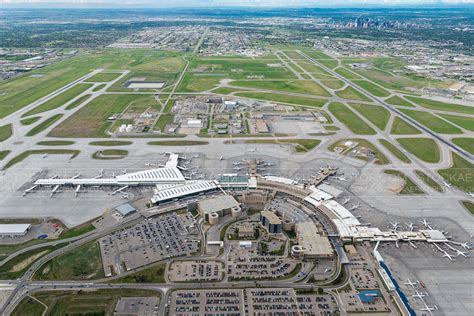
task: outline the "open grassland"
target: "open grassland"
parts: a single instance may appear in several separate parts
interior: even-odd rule
[[[220,87],[215,89],[214,90],[213,88],[212,93],[219,94],[223,94],[225,95],[240,91],[247,91],[244,89],[235,88],[227,87]]]
[[[26,117],[28,116],[37,114],[52,110],[62,106],[66,103],[79,95],[88,89],[93,85],[90,84],[76,84],[76,85],[62,93],[47,101],[29,111],[25,113],[22,117]]]
[[[58,154],[71,155],[70,159],[72,159],[76,157],[80,152],[79,150],[63,149],[40,149],[38,150],[28,150],[16,156],[9,161],[3,168],[4,169],[5,169],[9,168],[18,163],[19,163],[27,158],[31,155],[36,154],[46,155],[51,154]]]
[[[336,91],[335,94],[341,98],[342,98],[350,100],[363,101],[372,101],[364,95],[359,92],[352,87],[350,86],[349,86],[344,89],[345,90]]]
[[[404,181],[404,185],[402,189],[400,190],[399,194],[404,195],[415,195],[424,194],[424,192],[410,177],[406,176],[403,172],[396,170],[385,170],[384,173],[395,176],[400,178]]]
[[[390,162],[388,158],[373,144],[369,141],[365,139],[359,138],[354,138],[350,139],[342,139],[336,142],[327,148],[335,153],[337,147],[341,148],[343,149],[342,154],[347,155],[349,148],[347,148],[345,144],[348,142],[357,143],[359,148],[363,148],[362,147],[370,149],[374,154],[375,158],[374,163],[382,165],[388,164]],[[365,157],[361,156],[353,156],[355,158],[366,161],[369,160]]]
[[[401,161],[409,164],[411,161],[407,156],[394,145],[388,141],[384,139],[379,139],[379,142],[395,156]]]
[[[148,142],[148,145],[159,146],[187,146],[206,145],[210,143],[207,141],[202,141],[184,140],[171,140],[167,141],[154,141]]]
[[[90,280],[104,277],[102,262],[99,245],[97,241],[93,241],[65,253],[46,262],[34,275],[34,279],[39,280]]]
[[[308,61],[298,61],[298,63],[300,66],[301,67],[309,73],[313,74],[317,74],[324,75],[320,78],[323,79],[325,78],[330,79],[335,79],[333,76],[322,68]]]
[[[411,103],[398,96],[395,95],[385,100],[386,103],[397,106],[414,107]]]
[[[398,138],[397,140],[401,145],[404,149],[411,153],[421,160],[430,163],[438,163],[440,160],[440,151],[438,146],[434,140],[430,138],[425,138],[421,137],[419,138]]]
[[[445,134],[462,134],[461,130],[455,126],[443,120],[431,113],[422,111],[408,110],[402,109],[401,111],[412,118],[436,133]]]
[[[297,152],[307,152],[313,149],[318,145],[319,145],[321,141],[316,139],[255,139],[251,140],[246,140],[245,143],[248,144],[291,144],[295,146],[296,153]]]
[[[311,107],[321,107],[328,101],[326,100],[308,97],[294,96],[290,96],[283,94],[278,94],[259,92],[239,92],[234,95],[238,96],[254,99],[278,102]]]
[[[7,125],[0,126],[0,142],[4,141],[11,137],[12,133],[12,126],[11,124],[7,124]]]
[[[379,128],[379,129],[384,130],[388,122],[390,117],[390,113],[388,110],[381,106],[361,104],[349,103],[351,107],[356,110],[366,118],[373,124]]]
[[[128,151],[127,150],[115,149],[108,149],[104,150],[101,150],[96,152],[92,154],[92,158],[95,159],[102,160],[106,160],[121,159],[127,156],[128,155]]]
[[[345,105],[340,103],[331,103],[328,107],[329,111],[340,121],[345,125],[354,133],[360,135],[373,135],[377,132],[368,125],[354,113]]]
[[[415,173],[417,176],[419,178],[425,183],[429,186],[436,191],[441,192],[443,192],[443,190],[440,184],[438,183],[425,173],[423,171],[419,170],[415,170]]]
[[[29,137],[34,136],[38,134],[43,131],[49,127],[57,121],[64,115],[62,114],[56,114],[45,120],[37,125],[31,129],[30,129],[26,135],[27,136]]]
[[[121,74],[119,73],[110,73],[100,72],[102,73],[98,73],[89,78],[84,81],[87,82],[109,82],[114,80],[118,78]]]
[[[180,92],[201,92],[209,90],[215,88],[217,84],[219,84],[220,80],[225,78],[218,76],[197,76],[192,73],[187,73],[184,77],[177,91]]]
[[[46,146],[64,146],[71,145],[75,143],[74,141],[70,141],[56,140],[52,140],[50,141],[41,141],[37,143],[37,145]]]
[[[100,289],[88,291],[45,291],[32,294],[33,297],[27,297],[20,302],[13,312],[11,316],[31,316],[42,315],[45,308],[39,301],[47,306],[47,310],[44,315],[55,316],[73,315],[78,316],[86,316],[113,315],[118,301],[121,297],[160,297],[159,292],[150,290],[130,289]]]
[[[451,167],[447,169],[438,170],[438,173],[448,182],[452,184],[461,190],[468,192],[474,192],[474,165],[457,154],[453,152],[452,155],[453,163]]]
[[[166,268],[166,264],[160,262],[159,264],[151,266],[150,267],[136,272],[120,278],[114,280],[110,283],[165,283],[165,276],[164,278]]]
[[[389,92],[382,88],[377,85],[365,80],[353,80],[352,82],[373,95],[379,97],[387,97],[391,94]]]
[[[246,88],[250,88],[268,90],[282,91],[292,93],[306,94],[318,96],[330,97],[331,95],[320,85],[310,80],[300,80],[278,81],[262,81],[233,81],[229,83],[233,86],[237,86]]]
[[[342,67],[339,67],[335,69],[335,72],[340,75],[350,80],[355,79],[361,79],[361,77],[355,73],[347,69]]]
[[[455,138],[451,140],[453,141],[453,143],[470,153],[473,154],[474,154],[474,138]]]
[[[333,89],[339,89],[343,88],[345,84],[343,81],[336,79],[324,79],[326,80],[321,80],[322,84],[328,88]]]
[[[338,61],[328,55],[323,53],[324,52],[319,51],[304,49],[303,52],[312,58],[316,60],[325,66],[332,69],[336,68],[338,65]]]
[[[39,116],[34,116],[36,117],[25,118],[27,119],[22,119],[20,122],[21,124],[26,126],[29,125],[30,125],[36,122],[40,119],[42,118]]]
[[[438,114],[438,115],[459,126],[465,129],[470,131],[474,131],[474,118],[472,117],[459,116],[443,114]]]
[[[462,201],[462,205],[469,211],[471,215],[474,215],[474,203],[469,201]]]
[[[449,103],[445,103],[428,99],[410,96],[406,96],[406,98],[415,103],[421,106],[426,108],[435,110],[452,112],[468,114],[474,114],[474,107],[456,104]]]
[[[0,153],[0,161],[1,161],[6,158],[11,151],[9,150],[1,150]]]
[[[124,146],[133,144],[131,143],[133,142],[129,141],[111,140],[109,141],[94,141],[89,143],[89,145],[96,146]]]
[[[126,109],[130,105],[137,103],[141,106],[151,103],[158,104],[152,96],[122,94],[120,95],[102,95],[96,98],[65,120],[58,126],[51,131],[48,136],[55,137],[107,137],[106,130],[112,124],[106,119],[115,113],[120,113]]]
[[[421,134],[421,131],[420,131],[416,128],[402,119],[400,117],[396,116],[393,121],[390,133],[394,135],[412,135]]]
[[[70,110],[75,108],[87,100],[92,96],[91,94],[87,94],[82,96],[73,102],[66,106],[65,110]]]
[[[154,129],[159,131],[164,132],[166,125],[169,124],[173,123],[174,117],[174,115],[169,113],[164,113],[166,114],[161,114],[156,123],[154,127]]]

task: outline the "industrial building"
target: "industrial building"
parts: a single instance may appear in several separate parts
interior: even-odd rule
[[[273,234],[277,234],[282,232],[282,222],[280,218],[274,213],[270,211],[265,210],[260,213],[260,222],[265,229],[266,229],[268,233]]]
[[[31,224],[0,224],[0,236],[22,236],[26,234],[31,227]]]

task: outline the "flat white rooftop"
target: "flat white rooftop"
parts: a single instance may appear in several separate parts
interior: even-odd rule
[[[0,235],[21,235],[26,233],[27,231],[31,226],[31,224],[0,224]]]
[[[213,181],[187,181],[186,183],[174,186],[163,188],[157,188],[155,191],[155,195],[151,198],[152,203],[158,203],[162,201],[166,201],[195,194],[212,190],[217,188],[217,184]]]

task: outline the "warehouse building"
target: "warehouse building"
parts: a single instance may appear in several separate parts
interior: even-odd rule
[[[23,236],[28,232],[31,227],[31,224],[0,224],[0,236]]]

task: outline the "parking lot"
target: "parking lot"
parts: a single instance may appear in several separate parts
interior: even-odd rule
[[[171,298],[171,314],[177,316],[194,315],[220,315],[224,316],[239,315],[243,315],[244,307],[243,291],[241,290],[220,289],[218,290],[179,290],[172,293]]]
[[[171,264],[167,272],[170,281],[175,282],[189,282],[218,281],[222,280],[224,273],[224,264],[219,261],[176,261]]]
[[[200,244],[199,234],[193,230],[193,234],[190,234],[181,216],[174,213],[151,218],[130,228],[116,232],[100,239],[100,245],[104,268],[106,275],[113,273],[119,274],[154,262],[173,257],[188,255],[199,250]],[[187,219],[186,215],[182,215]]]

